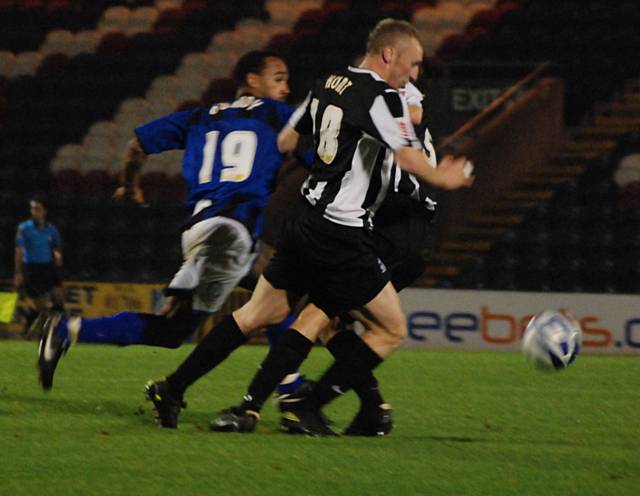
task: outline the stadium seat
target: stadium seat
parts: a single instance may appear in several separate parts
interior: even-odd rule
[[[128,37],[123,31],[112,31],[103,35],[96,48],[96,54],[100,56],[105,56],[105,55],[122,53],[128,44]]]
[[[70,30],[55,30],[47,33],[44,43],[40,46],[40,51],[51,54],[60,53],[68,55],[72,53],[75,42],[75,36]]]
[[[160,14],[159,10],[157,8],[149,6],[137,7],[132,11],[127,23],[126,33],[130,36],[137,33],[151,31]]]
[[[20,76],[30,75],[34,75],[43,58],[42,52],[31,51],[19,53],[16,57],[15,63],[10,74],[12,78],[16,78]]]
[[[309,33],[312,34],[317,32],[318,26],[324,22],[325,12],[323,9],[311,9],[301,13],[293,27],[292,32],[296,34],[305,34]]]
[[[467,40],[463,33],[456,33],[447,36],[442,42],[435,55],[439,61],[444,62],[451,61],[459,57],[464,51],[467,45]]]
[[[73,169],[59,169],[52,176],[51,188],[57,193],[73,193],[79,191],[83,182],[83,178],[79,170]]]
[[[161,34],[168,34],[175,33],[178,31],[184,16],[183,9],[173,8],[161,10],[160,14],[154,24],[154,32]]]
[[[494,27],[500,20],[503,13],[501,9],[495,8],[490,8],[486,9],[482,9],[475,12],[469,20],[466,27],[468,29],[477,28],[481,28],[488,30]]]
[[[98,25],[98,30],[104,32],[116,31],[117,32],[126,32],[131,12],[128,7],[120,5],[116,5],[107,8],[103,14]]]
[[[63,53],[52,53],[43,59],[36,72],[36,76],[40,78],[45,78],[59,77],[64,73],[65,69],[69,63],[69,57]]]
[[[297,36],[293,33],[279,33],[271,37],[265,49],[276,51],[277,53],[281,53],[285,56],[287,56],[295,44],[297,40]]]
[[[73,46],[72,51],[72,55],[76,55],[84,53],[93,53],[100,42],[101,37],[99,33],[95,31],[83,30],[75,33]]]
[[[85,194],[94,195],[99,195],[105,198],[109,198],[115,190],[118,184],[118,180],[107,172],[105,169],[94,169],[86,172],[83,176],[83,181],[79,191]]]
[[[207,4],[206,0],[184,0],[182,6],[182,11],[187,15],[206,13],[207,9]]]
[[[229,78],[218,78],[211,81],[208,87],[202,96],[202,101],[205,106],[209,106],[217,102],[231,101],[235,94],[235,82]]]
[[[0,75],[4,76],[9,77],[13,74],[13,70],[16,64],[16,57],[14,53],[9,51],[4,50],[0,52]]]

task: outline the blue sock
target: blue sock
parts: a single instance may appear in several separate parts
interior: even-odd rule
[[[277,394],[290,394],[295,392],[300,386],[304,380],[304,376],[296,371],[296,372],[285,377],[285,379],[278,385],[277,390]]]
[[[69,337],[69,331],[67,325],[67,323],[69,319],[65,318],[61,318],[56,327],[54,331],[55,335],[63,339],[63,340],[67,340]]]
[[[78,338],[78,342],[125,345],[142,344],[145,325],[146,321],[140,314],[133,312],[122,312],[113,316],[101,318],[87,319],[83,318]]]
[[[269,343],[271,347],[275,345],[278,342],[283,331],[290,328],[292,324],[298,316],[294,313],[287,317],[280,323],[268,326],[266,331]]]

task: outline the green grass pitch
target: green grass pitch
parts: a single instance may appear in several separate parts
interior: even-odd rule
[[[142,388],[147,379],[160,377],[173,370],[192,347],[173,350],[82,345],[72,348],[59,365],[53,390],[45,395],[37,385],[35,365],[36,343],[1,341],[0,350],[0,495],[19,495],[313,495],[612,495],[640,495],[640,360],[636,357],[579,357],[573,368],[557,373],[545,373],[529,367],[518,353],[400,351],[377,371],[385,397],[394,407],[394,432],[385,438],[308,438],[278,434],[278,418],[272,404],[265,405],[257,433],[248,435],[211,433],[206,426],[215,412],[238,401],[266,350],[263,346],[243,347],[218,369],[190,389],[178,431],[163,430],[155,425],[149,403],[143,401]],[[352,393],[325,409],[339,429],[346,426],[358,406]],[[328,352],[316,347],[304,368],[310,377],[316,377],[329,362]]]

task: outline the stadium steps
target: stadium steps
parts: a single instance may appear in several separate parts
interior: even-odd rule
[[[579,140],[603,140],[607,141],[614,140],[626,132],[627,132],[627,126],[587,126],[577,130],[574,139]]]
[[[631,116],[621,115],[600,115],[596,117],[594,122],[597,126],[616,127],[624,127],[629,128],[636,127],[640,126],[640,116]]]
[[[597,107],[592,121],[573,131],[557,154],[550,157],[547,162],[526,172],[514,182],[513,187],[502,194],[482,212],[470,217],[466,225],[455,228],[431,255],[426,273],[421,277],[417,284],[428,287],[446,286],[471,263],[488,254],[507,229],[513,229],[520,225],[529,213],[553,200],[556,191],[564,184],[575,182],[586,170],[590,162],[606,155],[614,149],[619,138],[636,128],[640,122],[636,98],[639,93],[637,87],[628,84],[623,96],[609,104]]]

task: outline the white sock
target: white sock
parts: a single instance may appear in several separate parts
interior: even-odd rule
[[[296,373],[289,374],[281,381],[280,385],[286,385],[292,383],[297,380],[300,376],[300,372],[294,372]]]
[[[78,339],[81,326],[81,317],[77,316],[73,316],[68,319],[66,323],[70,342],[75,345]]]

